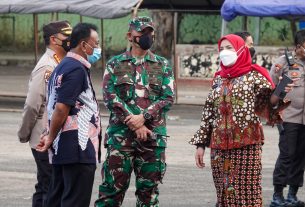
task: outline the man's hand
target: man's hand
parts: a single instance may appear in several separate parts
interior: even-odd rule
[[[53,139],[50,138],[49,135],[42,135],[40,142],[36,147],[36,151],[40,152],[44,152],[48,150],[52,144],[53,143]]]
[[[282,65],[278,64],[275,64],[275,71],[276,73],[280,71],[282,69]]]
[[[288,83],[284,90],[286,93],[290,93],[288,92],[292,91],[296,84],[296,82],[300,80],[299,78],[293,78],[292,81],[293,79],[293,83],[289,84]],[[272,93],[270,100],[271,104],[273,105],[277,105],[280,99],[279,97],[273,94]],[[280,82],[282,80],[282,76],[280,76],[279,78]]]
[[[153,134],[154,133],[150,130],[144,125],[143,126],[135,130],[135,132],[138,140],[139,139],[141,141],[147,141],[148,136],[152,136]]]
[[[143,114],[138,114],[140,115],[130,115],[125,118],[124,122],[130,129],[134,131],[138,129],[144,125],[145,121]]]
[[[205,149],[201,148],[203,147],[198,147],[198,149],[196,151],[195,156],[196,166],[199,168],[203,168],[205,167],[204,158],[203,160],[204,156]]]

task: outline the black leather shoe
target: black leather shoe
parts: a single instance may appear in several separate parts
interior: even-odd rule
[[[271,202],[270,207],[291,207],[291,205],[285,201],[284,196],[283,198],[283,193],[279,193],[277,192],[273,194],[273,198]]]
[[[298,187],[294,186],[290,186],[289,188],[288,195],[286,201],[287,202],[292,206],[290,207],[305,207],[305,203],[302,201],[298,199],[296,195],[298,191]]]

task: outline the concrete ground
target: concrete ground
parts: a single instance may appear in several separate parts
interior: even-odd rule
[[[160,206],[165,207],[213,207],[216,201],[215,188],[214,190],[209,162],[208,149],[205,158],[207,167],[202,170],[195,167],[194,160],[194,147],[187,143],[190,138],[198,128],[200,123],[201,110],[203,101],[207,94],[207,89],[203,87],[188,87],[184,86],[178,88],[179,101],[180,105],[175,105],[169,114],[168,126],[170,138],[168,143],[167,156],[167,162],[168,166],[163,185],[160,185]],[[0,66],[0,207],[24,207],[31,206],[31,197],[34,190],[36,171],[36,167],[28,144],[19,144],[16,134],[21,117],[21,112],[26,94],[28,80],[32,68],[26,64],[22,65],[22,61],[27,61],[28,57],[24,57],[19,64],[8,66]],[[276,158],[278,154],[278,134],[276,129],[264,126],[265,130],[266,142],[263,148],[263,185],[264,207],[269,205],[272,195],[272,174]],[[99,100],[102,101],[101,90],[101,71],[97,69],[92,71],[92,77],[94,86]],[[135,206],[134,185],[134,180],[133,178],[123,204],[124,207],[130,207]],[[96,172],[94,185],[93,189],[91,207],[97,196],[98,186],[101,181],[101,164],[99,164]],[[107,123],[107,111],[102,106],[102,125],[105,130]],[[298,193],[301,199],[305,200],[305,190],[304,188]],[[103,150],[103,158],[105,153]]]
[[[166,157],[168,166],[164,181],[160,188],[160,206],[165,207],[210,207],[214,206],[216,199],[211,173],[209,158],[209,151],[207,151],[205,159],[207,167],[202,170],[195,167],[194,160],[194,147],[187,143],[194,132],[199,128],[201,106],[179,105],[175,105],[170,113],[168,124],[169,134],[171,137],[168,142],[167,157]],[[16,112],[20,105],[16,107],[9,103],[9,105],[12,109],[11,113],[7,110],[0,112],[0,130],[1,134],[0,155],[0,207],[22,207],[31,206],[31,196],[34,190],[36,168],[28,144],[22,144],[17,141],[16,133],[21,116],[21,112]],[[277,145],[278,139],[277,129],[265,126],[266,143],[263,148],[263,185],[264,207],[269,205],[272,194],[272,174],[278,151]],[[123,204],[124,207],[130,207],[135,206],[135,191],[134,180],[133,178]],[[96,198],[101,178],[100,172],[101,168],[100,163],[96,172],[91,202],[91,207]],[[305,200],[305,190],[304,188],[298,193],[301,199]],[[102,119],[103,128],[105,129],[108,117],[104,116]],[[103,113],[107,115],[107,111],[103,109]],[[103,158],[106,152],[103,149]],[[1,100],[2,104],[6,101]]]
[[[18,64],[18,65],[3,66],[2,67],[0,63],[0,96],[23,97],[25,97],[27,92],[28,82],[31,72],[33,68],[28,65],[22,65]],[[178,104],[195,104],[199,105],[203,103],[204,99],[208,93],[208,89],[204,86],[189,87],[189,86],[182,85],[178,87]],[[92,80],[94,89],[95,89],[98,100],[102,100],[102,92],[101,88],[102,80],[102,72],[100,68],[93,68],[91,71]]]

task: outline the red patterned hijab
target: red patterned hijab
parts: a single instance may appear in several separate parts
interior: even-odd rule
[[[235,64],[231,66],[225,66],[221,63],[220,62],[221,69],[215,73],[215,76],[219,75],[224,78],[233,78],[241,76],[253,70],[255,70],[262,74],[269,81],[273,88],[274,88],[274,84],[267,70],[267,69],[264,68],[256,64],[252,64],[252,62],[251,55],[249,50],[245,45],[245,44],[244,40],[240,37],[236,35],[232,34],[228,34],[228,35],[222,37],[218,42],[218,51],[220,50],[220,46],[221,42],[225,39],[229,41],[232,45],[237,53],[238,58]]]

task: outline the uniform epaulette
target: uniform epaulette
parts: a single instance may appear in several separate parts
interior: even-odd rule
[[[59,64],[61,60],[60,59],[57,55],[58,54],[54,54],[53,57],[58,64]]]

